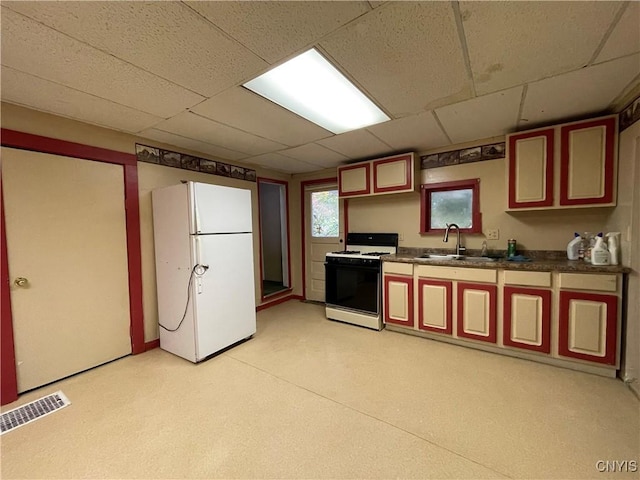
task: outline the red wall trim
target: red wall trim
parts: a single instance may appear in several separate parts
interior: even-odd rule
[[[147,342],[146,342],[144,346],[145,348],[145,352],[160,347],[160,340],[158,339]]]
[[[598,294],[561,290],[559,301],[559,330],[558,351],[559,355],[603,364],[612,365],[616,365],[617,320],[618,316],[618,297],[611,295]],[[572,351],[569,346],[569,335],[570,305],[572,300],[583,300],[604,303],[607,309],[606,326],[605,356],[601,357],[595,356]]]
[[[450,281],[430,280],[432,279],[418,278],[418,317],[419,315],[418,325],[419,329],[427,331],[451,335],[453,326],[452,317],[452,282]],[[424,325],[423,321],[425,317],[425,306],[422,300],[422,288],[426,285],[440,286],[445,288],[446,294],[446,321],[445,328],[441,328]]]
[[[614,156],[615,148],[616,116],[603,119],[590,121],[565,126],[561,128],[561,154],[560,173],[561,177],[560,190],[560,205],[568,205],[605,204],[613,202],[615,160]],[[569,185],[569,135],[572,131],[596,127],[605,126],[605,160],[604,183],[604,197],[594,198],[570,199],[568,191]]]
[[[300,295],[290,295],[285,297],[279,298],[270,302],[259,305],[256,307],[256,311],[260,311],[274,306],[285,302],[291,300],[304,300],[304,297]]]
[[[144,334],[144,319],[142,299],[142,280],[139,209],[137,162],[135,155],[67,141],[5,129],[0,130],[2,146],[82,159],[122,165],[124,169],[124,187],[129,284],[130,314],[131,325],[130,329],[132,353],[137,354],[145,351]],[[12,374],[8,371],[12,365],[15,374],[15,362],[4,361],[4,352],[2,358],[2,391],[5,392],[5,383]],[[12,331],[12,319],[11,312],[3,307],[1,316],[3,339],[5,331]],[[4,228],[2,234],[2,244],[6,245],[6,238]],[[2,302],[10,305],[10,297],[5,301],[3,292]],[[7,391],[11,388],[7,382]]]
[[[472,228],[461,228],[459,232],[466,233],[482,233],[482,217],[480,207],[480,195],[479,191],[480,179],[463,180],[449,182],[422,184],[421,187],[420,214],[420,234],[428,234],[435,233],[440,234],[444,233],[445,229],[431,229],[428,221],[431,217],[431,207],[430,196],[432,192],[439,191],[446,191],[464,189],[472,189]]]
[[[413,310],[414,306],[413,297],[413,277],[407,277],[391,275],[384,275],[384,323],[390,323],[412,327],[414,326],[414,317]],[[408,293],[408,317],[406,321],[390,317],[389,300],[389,283],[392,282],[405,283],[408,287],[407,291]]]
[[[507,346],[515,347],[549,354],[551,346],[550,340],[551,320],[551,291],[547,290],[505,286],[503,290],[504,294],[503,307],[503,316],[504,322],[503,329],[503,344]],[[513,312],[512,311],[512,295],[519,294],[541,297],[542,301],[542,320],[541,345],[532,345],[512,340],[511,337]]]
[[[371,163],[362,163],[360,164],[356,164],[338,167],[338,189],[340,198],[345,197],[362,195],[371,194]],[[366,177],[366,185],[363,190],[347,192],[343,192],[342,187],[342,171],[354,169],[358,169],[360,168],[364,168]]]
[[[414,169],[412,165],[413,154],[404,154],[379,160],[375,160],[372,162],[373,168],[373,185],[374,193],[381,193],[407,189],[413,189],[413,175]],[[406,164],[406,179],[405,184],[399,186],[387,187],[377,187],[378,170],[377,167],[382,164],[402,161],[403,159]]]
[[[509,136],[509,155],[508,160],[509,184],[508,188],[509,192],[508,199],[509,208],[521,208],[551,206],[553,205],[554,153],[554,139],[555,129],[551,129],[541,130]],[[546,184],[545,187],[545,197],[543,201],[521,202],[517,202],[516,197],[516,142],[519,140],[545,136],[546,138],[546,150],[545,173]]]
[[[8,266],[4,210],[4,204],[2,194],[2,182],[0,176],[0,248],[1,270],[1,287],[0,285],[1,303],[0,340],[0,404],[5,405],[14,401],[18,398],[17,387],[17,375],[16,368],[10,292],[10,280]]]
[[[259,251],[260,256],[259,260],[261,287],[261,299],[263,300],[274,295],[284,294],[292,290],[291,264],[290,229],[289,198],[289,183],[286,181],[261,177],[257,177],[258,195],[258,203],[260,206],[260,183],[271,183],[285,186],[285,205],[287,229],[287,264],[289,284],[288,289],[265,296],[262,284],[263,276],[263,262],[261,217],[259,209],[259,221],[258,230],[260,246]]]
[[[300,186],[301,226],[301,244],[302,288],[302,298],[306,300],[306,238],[305,215],[306,206],[305,187],[310,185],[331,184],[335,184],[338,180],[337,176],[332,178],[327,178],[312,180],[302,181]],[[347,212],[347,205],[345,200],[344,206],[345,226],[345,230],[346,230]],[[346,232],[344,234],[346,237]]]
[[[487,285],[471,283],[458,282],[457,287],[457,335],[460,337],[483,341],[483,342],[496,343],[497,337],[497,312],[496,307],[497,289],[497,285]],[[489,292],[489,336],[478,335],[464,331],[464,294],[465,290],[479,290]]]
[[[87,145],[12,130],[3,128],[0,133],[2,146],[70,157],[123,165],[137,165],[137,158],[134,154],[130,154]]]

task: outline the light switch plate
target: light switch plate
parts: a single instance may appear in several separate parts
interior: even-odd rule
[[[497,229],[487,229],[486,234],[486,238],[489,240],[498,240],[499,238],[499,230]]]

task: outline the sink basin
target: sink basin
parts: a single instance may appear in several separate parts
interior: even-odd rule
[[[476,262],[493,262],[497,260],[496,258],[488,257],[473,256],[469,256],[450,254],[446,255],[432,254],[426,254],[415,258],[419,259],[442,260],[460,260]]]

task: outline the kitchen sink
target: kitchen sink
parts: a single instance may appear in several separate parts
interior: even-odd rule
[[[451,254],[447,255],[430,254],[426,254],[415,258],[419,259],[442,260],[460,260],[476,262],[493,262],[497,260],[497,258],[490,257],[474,256],[468,256]]]

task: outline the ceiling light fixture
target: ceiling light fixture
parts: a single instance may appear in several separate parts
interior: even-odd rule
[[[243,86],[256,93],[336,134],[343,133],[390,120],[388,116],[381,110],[315,49],[311,49],[248,82]]]

